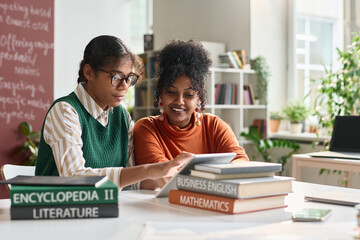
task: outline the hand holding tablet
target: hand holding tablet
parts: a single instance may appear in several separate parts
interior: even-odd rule
[[[158,198],[163,197],[167,197],[171,189],[176,189],[176,184],[175,180],[177,175],[180,174],[188,174],[190,171],[190,169],[193,169],[194,165],[198,163],[206,163],[204,162],[213,163],[229,163],[236,155],[236,153],[212,153],[208,154],[194,154],[193,158],[183,165],[179,171],[165,184],[155,196]]]

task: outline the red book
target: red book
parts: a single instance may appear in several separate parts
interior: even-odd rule
[[[219,93],[221,85],[219,84],[215,84],[215,96],[214,103],[212,104],[216,104],[218,100]]]
[[[282,195],[270,196],[254,198],[242,199],[236,199],[195,192],[180,190],[171,190],[169,194],[169,202],[175,204],[198,208],[231,214],[235,214],[252,212],[286,207],[285,202],[285,198],[286,194]]]
[[[233,84],[233,89],[232,100],[232,104],[237,104],[237,84]]]

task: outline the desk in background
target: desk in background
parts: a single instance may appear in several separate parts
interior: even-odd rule
[[[323,169],[338,170],[348,172],[355,172],[360,173],[360,160],[343,159],[335,158],[329,158],[313,157],[306,154],[297,154],[292,156],[292,175],[297,181],[301,181],[301,175],[302,167],[307,167]]]
[[[190,224],[192,228],[208,223],[209,227],[216,225],[221,226],[225,229],[236,225],[236,235],[245,239],[330,239],[353,239],[353,229],[356,225],[356,208],[343,206],[303,201],[305,194],[339,190],[350,191],[360,191],[360,190],[298,182],[293,182],[293,192],[286,197],[287,208],[263,211],[244,214],[232,215],[177,205],[169,204],[167,198],[154,199],[154,191],[141,190],[137,191],[123,191],[119,193],[119,218],[54,220],[24,220],[10,221],[10,200],[0,200],[0,239],[12,239],[16,240],[33,239],[39,240],[46,239],[64,239],[68,240],[75,239],[120,239],[133,240],[138,239],[147,221],[155,221],[158,225],[168,226],[173,225],[183,227]],[[307,223],[291,222],[291,214],[305,207],[320,208],[330,208],[334,211],[324,223]]]

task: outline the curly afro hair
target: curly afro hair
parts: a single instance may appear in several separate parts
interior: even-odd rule
[[[197,93],[201,102],[201,110],[205,110],[206,97],[205,81],[209,74],[209,68],[212,63],[210,55],[201,44],[192,40],[187,41],[179,40],[173,40],[165,46],[160,52],[157,58],[158,68],[157,77],[156,94],[154,102],[155,107],[159,106],[160,95],[164,89],[166,89],[171,86],[178,77],[184,74],[190,79],[192,87]]]

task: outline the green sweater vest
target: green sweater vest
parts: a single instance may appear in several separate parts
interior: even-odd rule
[[[127,162],[128,140],[128,135],[129,121],[126,110],[121,105],[113,108],[113,113],[109,112],[107,128],[105,127],[92,117],[82,104],[73,91],[72,93],[67,96],[60,98],[53,103],[49,110],[52,108],[55,103],[62,101],[69,103],[76,111],[78,115],[82,131],[81,137],[83,141],[82,151],[85,162],[85,167],[97,168],[114,167],[125,167]],[[35,174],[36,175],[58,176],[59,174],[54,159],[53,153],[50,147],[43,139],[44,123],[41,132],[41,136]]]

